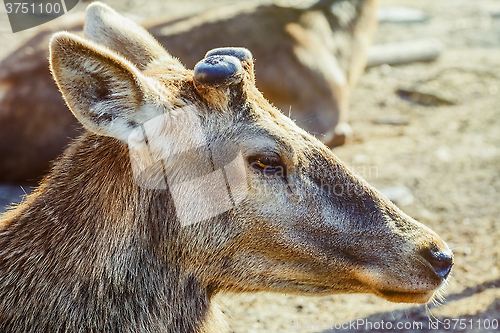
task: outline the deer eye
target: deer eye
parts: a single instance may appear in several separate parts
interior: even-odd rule
[[[257,156],[250,159],[250,163],[251,167],[258,171],[259,171],[266,175],[280,175],[284,176],[285,169],[283,164],[279,157],[269,156]]]

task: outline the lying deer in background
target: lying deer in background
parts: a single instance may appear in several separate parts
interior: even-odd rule
[[[252,3],[243,3],[236,6],[211,10],[194,16],[176,20],[149,21],[144,25],[173,55],[179,57],[186,66],[191,67],[203,56],[207,49],[223,46],[242,46],[251,50],[256,60],[255,67],[258,88],[273,105],[285,112],[291,111],[291,116],[300,126],[318,136],[318,138],[331,147],[342,145],[350,133],[350,128],[348,124],[349,98],[366,65],[367,50],[375,31],[378,0],[320,0],[306,8],[281,7],[275,4],[261,5],[257,6]]]
[[[55,34],[50,43],[51,70],[69,108],[88,131],[71,144],[35,192],[23,203],[0,219],[0,332],[219,332],[213,325],[216,315],[210,303],[215,294],[226,291],[245,292],[267,291],[316,295],[351,292],[376,294],[390,301],[424,303],[431,300],[446,280],[452,265],[452,253],[442,239],[428,228],[410,218],[333,155],[327,147],[269,104],[255,87],[252,56],[248,50],[240,48],[213,49],[190,71],[164,50],[146,31],[99,2],[88,7],[85,30],[90,41],[65,32]],[[229,201],[229,207],[218,213],[218,207],[189,207],[191,200],[218,203]],[[200,178],[221,181],[201,184]],[[155,156],[167,156],[163,161],[151,160]]]
[[[365,66],[367,49],[375,29],[377,0],[321,0],[306,9],[283,7],[272,4],[244,3],[217,8],[195,15],[179,18],[163,18],[147,22],[146,27],[173,55],[178,57],[191,69],[207,50],[222,46],[241,46],[250,49],[256,59],[255,69],[259,88],[267,99],[285,113],[291,112],[291,116],[297,123],[332,147],[342,144],[350,130],[347,124],[349,96]],[[38,179],[47,172],[50,161],[60,154],[70,141],[80,133],[80,124],[70,115],[49,73],[46,62],[48,40],[53,33],[60,30],[80,32],[82,28],[81,19],[70,14],[44,26],[42,31],[0,63],[0,154],[3,158],[0,162],[0,181],[22,181]]]

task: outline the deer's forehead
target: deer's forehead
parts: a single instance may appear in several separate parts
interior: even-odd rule
[[[289,146],[293,150],[301,151],[317,144],[320,144],[319,141],[294,123],[295,122],[275,108],[271,107],[266,109],[258,108],[254,110],[257,125],[275,137],[285,145]]]
[[[214,125],[219,119],[223,124],[225,132],[231,132],[231,128],[238,132],[233,137],[251,138],[253,143],[257,137],[262,146],[274,146],[279,151],[286,152],[290,155],[295,155],[295,159],[302,157],[307,150],[313,149],[320,142],[298,126],[292,120],[270,104],[255,87],[247,85],[245,99],[240,101],[240,105],[236,105],[224,111],[225,115],[219,112],[225,108],[210,110],[210,106],[203,102],[203,98],[195,93],[192,70],[172,70],[160,63],[145,70],[144,74],[156,80],[161,86],[163,91],[173,99],[183,99],[186,105],[191,106],[191,110],[205,108],[196,112],[214,120],[207,123]],[[234,114],[240,112],[246,113],[246,117],[239,117]],[[210,126],[215,130],[219,131],[219,126]]]

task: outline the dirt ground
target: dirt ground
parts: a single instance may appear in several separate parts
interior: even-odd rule
[[[219,298],[232,332],[361,332],[365,331],[388,332],[500,332],[500,59],[500,0],[381,0],[382,6],[404,6],[422,10],[430,17],[426,22],[408,24],[384,23],[380,25],[374,43],[381,43],[435,37],[444,44],[443,52],[437,61],[397,66],[382,66],[368,69],[352,96],[350,120],[354,134],[350,143],[334,151],[342,160],[351,165],[376,187],[385,191],[396,188],[405,192],[395,198],[405,212],[427,225],[443,237],[453,249],[456,263],[443,300],[425,307],[391,303],[371,295],[339,295],[327,297],[308,297],[275,294],[225,295]],[[218,0],[199,2],[191,1],[164,1],[104,1],[130,12],[139,19],[155,16],[159,13],[190,13],[211,5],[230,2]],[[428,106],[403,99],[396,94],[396,89],[412,89],[422,93],[429,93],[448,101],[452,105]],[[1,58],[31,32],[14,35],[6,33],[0,34]],[[20,191],[14,191],[2,200],[14,200]]]

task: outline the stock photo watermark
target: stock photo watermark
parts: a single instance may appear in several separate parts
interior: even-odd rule
[[[220,147],[210,147],[206,139],[205,133],[194,107],[185,107],[154,118],[135,128],[128,137],[128,142],[131,162],[135,180],[138,186],[149,189],[168,189],[172,196],[181,225],[186,226],[214,217],[231,209],[240,203],[247,195],[248,190],[245,166],[242,153],[234,149],[220,149]]]
[[[483,319],[447,318],[442,320],[436,319],[430,319],[427,321],[386,321],[382,320],[378,321],[372,321],[365,319],[358,319],[342,322],[326,319],[324,319],[312,322],[308,321],[301,321],[294,319],[290,320],[290,329],[294,331],[297,330],[303,331],[314,330],[320,330],[344,331],[348,332],[353,330],[358,331],[397,331],[411,330],[416,331],[420,330],[424,331],[443,330],[455,332],[457,331],[476,330],[497,330],[499,327],[499,321],[496,319]]]
[[[63,15],[73,9],[78,4],[79,0],[61,0],[57,1],[53,0],[12,1],[7,0],[3,0],[4,7],[1,13],[3,23],[8,19],[12,33],[18,32],[35,27],[53,20]]]

